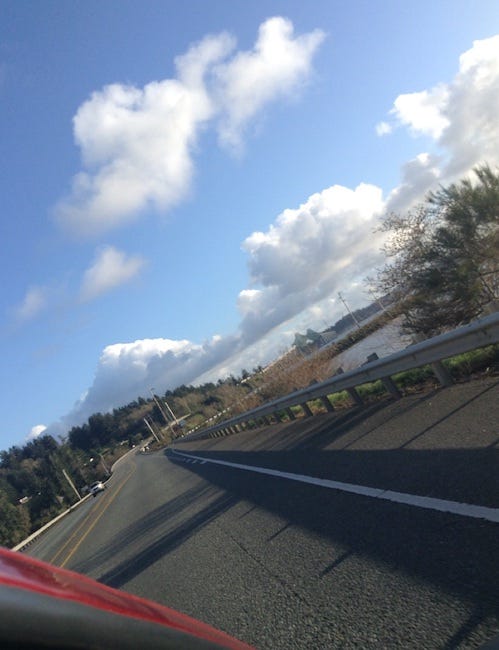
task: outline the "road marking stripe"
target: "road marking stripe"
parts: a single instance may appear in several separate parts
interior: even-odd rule
[[[324,479],[272,469],[207,458],[172,450],[174,454],[184,457],[220,465],[300,482],[368,497],[386,500],[411,506],[450,513],[473,518],[477,518],[499,523],[499,509],[416,495],[388,490]]]

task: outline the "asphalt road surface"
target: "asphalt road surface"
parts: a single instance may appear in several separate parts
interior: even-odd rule
[[[86,574],[109,585],[172,606],[260,648],[477,648],[499,633],[499,380],[495,377],[425,394],[245,432],[222,439],[177,443],[175,449],[148,455],[132,454],[118,465],[104,492],[74,511],[25,552]],[[326,479],[321,485],[302,481]]]

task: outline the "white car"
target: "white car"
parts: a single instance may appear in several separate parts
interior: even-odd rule
[[[104,490],[105,488],[104,484],[100,481],[95,481],[97,482],[92,483],[89,489],[89,493],[93,495],[95,497],[99,492]]]

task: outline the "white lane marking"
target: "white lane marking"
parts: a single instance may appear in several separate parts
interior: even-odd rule
[[[286,479],[356,494],[358,495],[381,499],[416,507],[445,512],[473,518],[477,518],[499,523],[499,509],[451,501],[399,492],[319,478],[272,469],[207,458],[172,450],[174,454],[184,457],[210,463]]]

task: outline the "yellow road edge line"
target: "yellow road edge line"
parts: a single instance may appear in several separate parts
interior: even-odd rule
[[[67,563],[71,558],[89,534],[112,503],[126,483],[134,472],[135,467],[125,478],[108,501],[89,527],[66,557],[64,561],[59,565],[61,568],[65,567]]]
[[[55,553],[48,561],[49,563],[54,564],[56,563],[56,558],[61,555],[66,548],[74,539],[86,525],[89,519],[93,516],[95,512],[102,508],[106,502],[102,500],[93,506],[95,506],[76,527],[69,537],[59,549]]]

